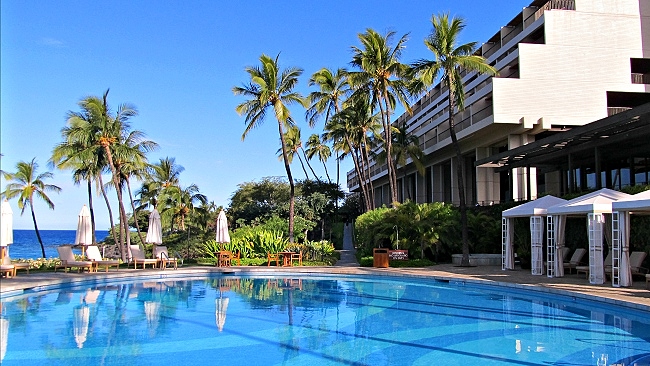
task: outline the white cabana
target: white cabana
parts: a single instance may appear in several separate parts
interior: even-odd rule
[[[631,195],[609,189],[605,188],[576,198],[564,203],[547,208],[547,216],[548,231],[547,244],[549,253],[554,253],[552,260],[548,261],[547,273],[549,277],[562,277],[564,273],[563,261],[564,233],[567,216],[587,216],[589,244],[589,281],[593,284],[604,284],[605,276],[603,260],[603,237],[605,221],[604,214],[612,213],[612,202],[629,197]]]
[[[630,213],[637,213],[650,214],[650,190],[648,190],[617,201],[612,203],[612,285],[615,287],[624,287],[631,286],[632,282],[629,254],[630,218]]]
[[[534,275],[543,275],[543,253],[542,248],[543,238],[544,222],[543,218],[547,213],[547,208],[559,204],[567,202],[566,200],[554,196],[548,195],[509,209],[502,212],[502,270],[514,269],[514,254],[513,247],[514,225],[514,218],[521,217],[530,217],[531,241],[531,273]]]

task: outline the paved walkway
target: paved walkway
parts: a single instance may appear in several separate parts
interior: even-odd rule
[[[343,249],[339,251],[341,255],[340,260],[336,262],[336,266],[343,267],[358,267],[359,265],[355,254],[356,252],[353,243],[353,233],[351,224],[346,224],[344,228]]]

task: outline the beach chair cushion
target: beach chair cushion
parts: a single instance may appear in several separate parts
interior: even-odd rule
[[[178,259],[174,257],[169,257],[168,250],[166,246],[154,246],[154,257],[159,261],[161,269],[165,269],[168,263],[174,263],[174,269],[178,269]]]
[[[88,259],[96,263],[97,267],[105,267],[107,273],[110,267],[115,266],[118,271],[120,263],[118,260],[108,260],[103,258],[100,252],[98,246],[92,245],[87,247],[86,251],[86,255]]]
[[[130,245],[129,248],[131,259],[131,261],[134,265],[134,269],[137,269],[138,264],[142,264],[142,268],[145,269],[146,265],[151,264],[153,268],[158,265],[159,261],[155,258],[146,258],[143,250],[137,245]]]

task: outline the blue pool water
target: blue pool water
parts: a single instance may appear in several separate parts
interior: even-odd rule
[[[189,279],[153,279],[141,282],[101,284],[49,290],[2,299],[3,344],[2,365],[157,365],[162,362],[177,365],[442,365],[632,365],[648,365],[650,361],[650,315],[646,312],[603,306],[597,303],[516,290],[507,292],[497,287],[396,278],[344,277],[237,277],[227,276]]]

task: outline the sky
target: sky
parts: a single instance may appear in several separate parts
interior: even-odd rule
[[[320,0],[304,1],[178,1],[116,0],[108,2],[72,1],[2,0],[0,9],[0,168],[11,173],[18,162],[36,159],[40,172],[51,171],[55,176],[46,182],[63,188],[59,194],[49,193],[56,209],[50,210],[44,202],[36,201],[34,206],[39,229],[75,230],[80,207],[88,201],[85,185],[75,187],[70,171],[51,170],[47,163],[56,144],[62,141],[60,131],[66,124],[66,112],[79,110],[77,103],[86,96],[100,96],[109,88],[109,105],[114,109],[124,103],[136,105],[139,115],[131,119],[131,127],[145,132],[148,139],[159,143],[159,148],[147,156],[151,164],[169,156],[186,169],[179,178],[183,187],[194,183],[209,200],[226,207],[239,184],[273,176],[286,176],[283,164],[275,155],[280,146],[276,121],[270,116],[242,142],[245,120],[234,108],[245,99],[232,93],[232,87],[242,85],[249,80],[244,67],[258,65],[260,55],[279,56],[280,68],[299,67],[304,71],[295,90],[305,95],[316,89],[308,86],[309,77],[321,68],[350,68],[353,46],[360,46],[358,35],[370,27],[380,33],[396,32],[395,41],[406,33],[409,39],[402,55],[403,62],[434,58],[422,41],[431,31],[431,15],[445,12],[464,18],[467,22],[459,41],[484,43],[532,1],[494,0],[489,2],[465,0],[361,1]],[[311,130],[304,120],[304,107],[293,107],[292,113],[302,130],[303,142],[313,133],[322,133],[323,121]],[[14,229],[34,229],[28,209],[21,215],[15,199],[10,201],[14,214]],[[98,231],[109,228],[108,212],[101,197],[94,196]],[[354,167],[350,159],[340,165],[340,184],[346,192],[346,173]],[[295,179],[305,179],[297,159],[291,167]],[[322,164],[314,159],[311,164],[321,177],[325,177]],[[332,157],[326,164],[335,181],[336,163]],[[117,213],[115,192],[111,191],[112,206]],[[3,190],[8,182],[1,180]]]

